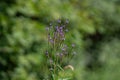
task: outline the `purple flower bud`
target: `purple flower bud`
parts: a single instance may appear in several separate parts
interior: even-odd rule
[[[62,26],[58,29],[62,30],[64,28]]]
[[[64,33],[63,32],[58,33],[61,34],[59,35],[63,37],[64,35]]]
[[[53,39],[50,39],[49,42],[53,44],[54,43]]]
[[[67,45],[63,45],[62,51],[66,51],[67,49]]]
[[[58,27],[58,26],[55,27],[57,31]]]
[[[65,51],[67,49],[63,48],[62,47],[62,51]]]
[[[59,19],[56,21],[59,23],[61,23],[61,20]]]
[[[56,31],[59,32],[60,32],[59,28],[60,27],[56,26]]]
[[[54,32],[54,37],[56,40],[57,36],[57,32]]]
[[[61,59],[63,57],[63,53],[60,53],[59,57],[60,56]]]

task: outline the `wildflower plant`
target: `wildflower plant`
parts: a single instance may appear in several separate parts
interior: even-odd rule
[[[71,46],[68,46],[65,42],[66,38],[66,34],[68,31],[67,26],[69,22],[68,20],[63,21],[59,19],[60,20],[58,20],[53,24],[54,23],[50,23],[48,27],[46,27],[48,46],[46,51],[45,52],[45,56],[47,60],[47,66],[49,69],[51,77],[52,80],[58,80],[59,72],[61,71],[65,71],[65,69],[70,68],[68,69],[74,70],[73,65],[72,67],[69,63],[73,56],[76,54],[74,50],[75,44],[71,44]]]

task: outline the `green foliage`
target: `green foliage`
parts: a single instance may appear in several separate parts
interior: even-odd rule
[[[71,42],[74,42],[76,45],[77,56],[74,57],[74,60],[71,61],[71,64],[74,65],[75,70],[73,73],[68,71],[68,75],[61,75],[65,72],[60,72],[60,76],[64,77],[66,76],[73,77],[73,79],[72,80],[103,80],[118,80],[120,77],[119,78],[120,71],[119,67],[120,67],[119,63],[120,61],[119,56],[120,50],[119,46],[120,40],[120,1],[118,0],[0,0],[0,80],[47,80],[49,77],[48,71],[46,67],[44,66],[46,63],[44,58],[43,55],[42,55],[47,46],[46,39],[45,27],[49,24],[50,21],[53,21],[59,18],[68,19],[70,20],[70,24],[68,26],[69,31],[65,38],[69,38],[66,41],[69,46]]]

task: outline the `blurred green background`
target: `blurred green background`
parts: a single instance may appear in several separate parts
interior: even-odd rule
[[[45,63],[44,59],[42,55],[43,53],[46,48],[46,38],[45,27],[51,22],[55,20],[60,18],[69,19],[70,22],[68,26],[69,30],[68,34],[67,35],[67,44],[72,43],[72,42],[76,44],[76,49],[77,53],[76,55],[71,62],[71,65],[73,65],[75,69],[74,74],[75,79],[73,80],[120,80],[120,0],[0,0],[0,80],[47,80],[48,74],[47,75],[46,70],[44,67]]]

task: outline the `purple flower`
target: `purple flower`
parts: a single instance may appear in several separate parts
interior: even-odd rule
[[[62,51],[66,51],[68,47],[66,46],[68,45],[63,45]]]
[[[56,31],[59,32],[60,32],[59,28],[60,27],[56,26]]]
[[[63,29],[62,25],[59,29],[62,30],[63,30]]]
[[[58,38],[57,37],[57,32],[54,32],[54,39]]]
[[[49,42],[53,44],[54,43],[53,39],[50,39]]]
[[[63,48],[62,47],[62,51],[65,51],[67,49]]]
[[[56,21],[59,23],[61,23],[61,20],[59,19]]]
[[[61,59],[63,57],[63,53],[60,53],[59,57],[60,56]]]
[[[49,27],[46,28],[46,31],[49,31],[47,32],[48,34],[48,47],[49,53],[46,49],[46,52],[43,54],[45,54],[47,59],[47,64],[49,65],[47,65],[51,72],[58,70],[57,67],[58,69],[57,65],[58,65],[63,68],[65,66],[61,66],[63,65],[65,61],[64,60],[68,59],[67,61],[73,57],[76,53],[77,52],[72,52],[75,50],[73,50],[74,48],[73,47],[75,47],[75,44],[71,44],[72,48],[71,46],[70,49],[67,45],[63,44],[66,42],[62,40],[65,40],[65,35],[66,37],[65,33],[68,32],[68,28],[67,30],[66,26],[69,22],[68,18],[65,22],[63,22],[59,19],[55,22],[57,22],[57,26],[55,23],[55,26],[53,22],[53,24],[51,23],[50,22]]]
[[[63,32],[59,32],[60,36],[62,36],[63,38],[64,34]]]
[[[56,26],[55,28],[57,31],[58,27],[58,26]]]

